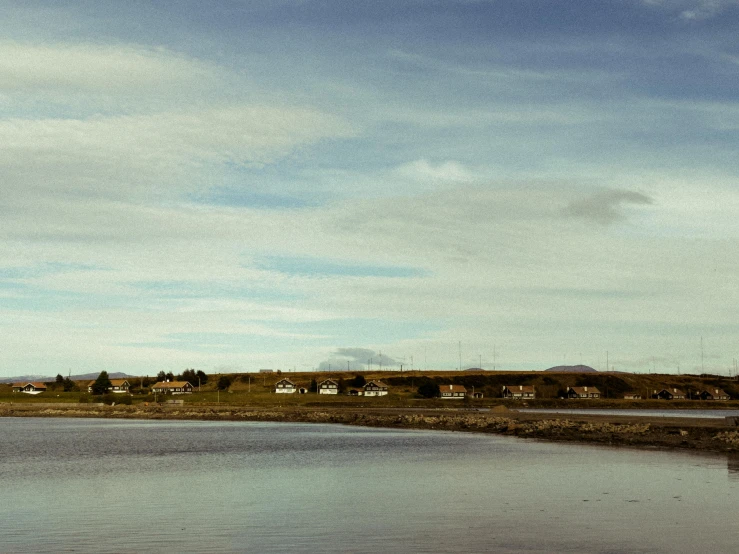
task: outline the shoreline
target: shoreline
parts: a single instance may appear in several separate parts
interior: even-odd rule
[[[104,406],[61,403],[57,405],[35,406],[31,404],[0,404],[0,417],[77,417],[121,419],[254,421],[289,422],[339,424],[401,429],[417,429],[485,433],[558,442],[646,448],[661,448],[731,453],[739,452],[739,428],[729,426],[723,418],[703,419],[619,415],[565,414],[519,412],[505,408],[483,412],[436,408],[425,410],[410,410],[401,408],[367,409],[332,408],[327,406],[318,408],[225,406],[168,406],[164,405]]]

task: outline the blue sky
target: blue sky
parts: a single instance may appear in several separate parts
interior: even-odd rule
[[[737,1],[709,0],[533,1],[425,0],[354,3],[325,1],[101,2],[0,2],[0,188],[0,376],[106,370],[142,374],[195,367],[205,372],[273,368],[363,367],[382,351],[384,365],[451,369],[463,365],[529,370],[582,361],[603,370],[606,357],[619,370],[701,370],[700,339],[704,341],[704,369],[727,374],[738,356],[736,310],[739,303],[739,192],[737,185],[739,137]]]

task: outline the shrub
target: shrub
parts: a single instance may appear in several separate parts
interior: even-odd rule
[[[425,398],[432,398],[440,396],[440,389],[438,384],[434,381],[428,380],[419,386],[417,391],[419,395]]]
[[[356,388],[362,387],[366,384],[366,380],[364,376],[360,374],[357,374],[353,379],[349,381],[349,385],[353,387],[358,387]]]

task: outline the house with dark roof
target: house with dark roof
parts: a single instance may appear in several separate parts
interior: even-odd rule
[[[371,380],[365,384],[363,388],[364,392],[364,396],[384,396],[388,394],[388,386],[382,382],[378,380]]]
[[[109,386],[106,392],[117,393],[128,393],[130,389],[130,383],[125,379],[110,379],[111,386]],[[96,381],[95,380],[88,382],[87,388],[89,393],[93,393],[93,387]]]
[[[464,386],[460,385],[448,384],[450,385],[440,385],[440,398],[445,399],[464,399],[467,394],[467,390]]]
[[[586,399],[601,398],[601,392],[596,387],[586,386],[581,387],[567,387],[567,398],[574,399]]]
[[[503,398],[516,399],[535,399],[535,391],[534,386],[520,385],[516,385],[514,386],[503,386],[502,390],[502,394]]]
[[[686,399],[685,393],[679,389],[673,387],[660,389],[659,391],[655,389],[653,393],[653,398],[657,399],[670,400],[682,400]]]
[[[719,388],[712,387],[704,390],[700,391],[698,395],[701,400],[730,400],[730,396],[726,392]]]
[[[275,384],[275,393],[285,394],[289,394],[297,392],[297,385],[289,379],[283,378]]]
[[[318,385],[317,390],[319,394],[338,394],[338,388],[339,390],[338,382],[332,379],[327,379],[322,381]]]

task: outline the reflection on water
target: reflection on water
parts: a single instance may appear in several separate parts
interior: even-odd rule
[[[179,422],[43,419],[3,419],[0,428],[0,552],[151,552],[696,552],[735,552],[738,459],[721,456],[554,444],[503,437],[445,432],[370,429],[323,425],[222,422]]]
[[[729,479],[739,481],[739,454],[729,454],[727,457],[727,466]]]

